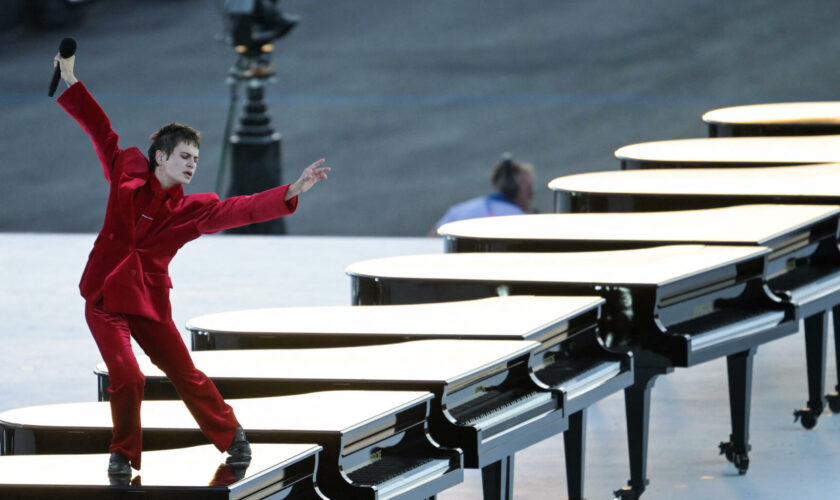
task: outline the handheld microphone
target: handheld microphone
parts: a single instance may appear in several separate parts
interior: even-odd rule
[[[69,58],[75,54],[77,44],[73,38],[64,38],[61,42],[59,48],[59,53],[62,58]],[[56,66],[52,78],[49,89],[49,96],[52,97],[56,91],[60,78],[61,71],[59,66]]]

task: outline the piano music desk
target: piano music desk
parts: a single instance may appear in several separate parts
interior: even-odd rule
[[[702,116],[702,120],[709,125],[709,137],[777,136],[790,136],[840,134],[840,101],[823,101],[821,102],[794,102],[759,104],[728,107],[709,111]]]
[[[316,476],[318,486],[328,498],[414,499],[431,497],[462,480],[461,454],[456,450],[442,449],[428,440],[427,418],[432,394],[424,392],[379,391],[327,391],[293,396],[228,400],[252,443],[312,443],[306,446],[322,448]],[[111,433],[110,407],[106,402],[60,404],[22,408],[0,413],[0,426],[3,432],[4,454],[87,453],[107,451]],[[207,443],[182,401],[145,401],[141,407],[145,449],[166,449]],[[263,463],[262,445],[254,445],[253,461]],[[225,459],[215,448],[207,448],[208,457],[218,462]],[[151,454],[140,473],[145,477],[148,462],[156,456]],[[100,475],[104,476],[104,460],[99,465]]]
[[[746,458],[748,415],[746,407],[751,379],[751,360],[756,345],[796,332],[796,327],[779,305],[762,290],[762,279],[767,249],[742,247],[673,246],[650,249],[608,252],[564,253],[485,253],[417,255],[372,260],[353,264],[346,269],[353,281],[354,304],[397,304],[469,299],[499,295],[587,295],[598,293],[606,299],[603,316],[607,317],[601,331],[607,348],[634,351],[635,384],[626,390],[629,447],[631,451],[631,487],[617,492],[626,498],[637,498],[646,486],[646,454],[650,391],[655,377],[672,371],[674,366],[689,366],[722,356],[729,356],[733,428],[732,442],[742,457]],[[733,299],[732,293],[747,296],[752,305],[750,310],[729,308],[712,317],[722,320],[721,324],[706,325],[706,330],[698,330],[709,307],[714,311],[719,298]],[[709,295],[716,288],[718,295]]]
[[[629,355],[609,352],[597,342],[597,324],[603,299],[598,297],[507,296],[455,302],[376,306],[294,307],[237,311],[207,315],[189,320],[187,328],[192,332],[193,350],[221,349],[327,347],[392,343],[408,340],[441,339],[523,340],[540,342],[533,361],[536,376],[561,397],[564,414],[569,417],[569,428],[565,433],[566,466],[569,495],[573,499],[582,497],[585,448],[585,408],[633,383],[632,361]]]
[[[133,478],[131,485],[111,485],[104,470],[109,458],[109,454],[0,456],[0,497],[19,499],[105,499],[125,496],[142,495],[150,498],[193,499],[249,499],[264,498],[276,494],[287,500],[324,500],[315,487],[313,479],[321,447],[313,444],[252,444],[253,458],[246,471],[237,473],[224,463],[224,457],[211,445],[146,453],[142,471]]]
[[[502,484],[509,484],[508,476],[501,466],[504,460],[512,467],[512,456],[517,451],[566,430],[568,426],[559,397],[531,373],[531,356],[539,346],[537,342],[494,340],[423,340],[390,344],[353,347],[310,349],[277,349],[195,352],[192,356],[197,367],[211,378],[225,397],[253,397],[341,389],[372,390],[427,391],[433,393],[429,422],[432,439],[444,446],[463,450],[465,467],[482,469],[483,474]],[[170,383],[148,358],[140,356],[138,361],[146,379],[146,397],[150,399],[171,399],[177,397]],[[96,369],[99,380],[100,399],[107,396],[107,368],[101,363]]]

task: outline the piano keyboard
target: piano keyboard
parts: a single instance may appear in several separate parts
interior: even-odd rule
[[[566,392],[569,399],[577,398],[595,388],[620,375],[622,371],[621,363],[617,361],[605,362],[601,359],[567,359],[562,362],[552,363],[536,371],[537,377],[548,384]]]

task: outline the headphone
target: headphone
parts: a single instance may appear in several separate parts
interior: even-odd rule
[[[515,200],[520,188],[519,183],[516,177],[518,170],[514,163],[511,153],[504,153],[501,158],[501,164],[498,171],[495,184],[501,193],[510,201]]]

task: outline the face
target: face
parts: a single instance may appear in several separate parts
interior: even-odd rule
[[[175,147],[172,153],[167,157],[165,153],[161,151],[156,152],[157,165],[155,172],[163,188],[167,189],[177,184],[188,185],[196,171],[199,157],[199,151],[197,147],[191,144],[181,142]]]

